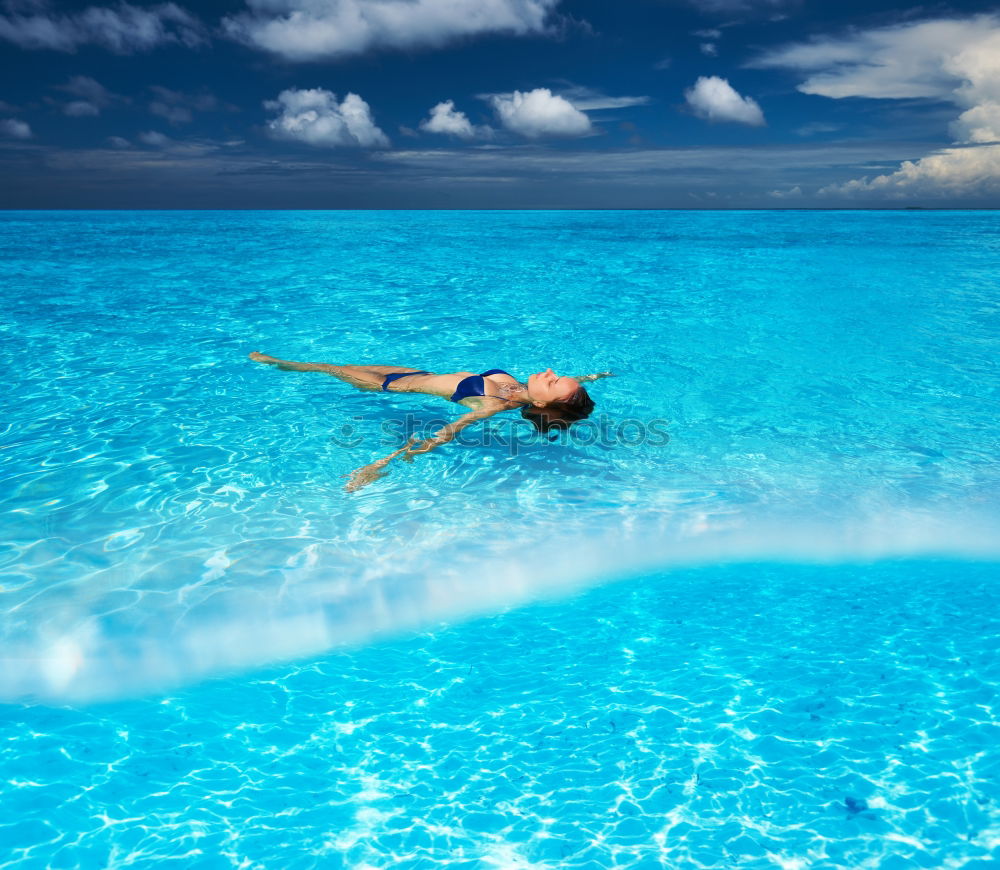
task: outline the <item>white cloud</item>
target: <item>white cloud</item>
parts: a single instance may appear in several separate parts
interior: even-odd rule
[[[100,112],[99,108],[92,103],[85,101],[72,101],[63,107],[64,114],[71,117],[99,116]]]
[[[717,44],[708,42],[700,44],[700,49],[703,54],[710,57],[716,57],[718,54]]]
[[[141,8],[123,2],[114,8],[93,6],[79,12],[64,15],[52,14],[42,5],[36,6],[28,15],[16,11],[0,16],[0,38],[27,49],[48,49],[72,52],[82,45],[99,45],[121,54],[147,50],[164,43],[178,43],[193,47],[205,42],[204,29],[195,17],[172,2]]]
[[[191,111],[187,108],[183,106],[172,106],[159,101],[154,101],[150,103],[149,109],[152,114],[160,116],[167,120],[171,125],[190,123],[193,118]]]
[[[690,4],[697,6],[698,10],[703,12],[728,14],[754,12],[769,13],[772,20],[786,17],[782,15],[774,15],[773,11],[785,6],[792,6],[797,5],[797,0],[689,0]]]
[[[454,136],[461,139],[470,140],[480,137],[487,138],[492,136],[493,131],[488,125],[480,126],[472,125],[465,113],[460,111],[456,111],[453,100],[448,100],[437,104],[431,110],[429,118],[420,123],[420,129],[427,132]]]
[[[276,100],[264,102],[266,108],[281,112],[277,117],[268,122],[268,127],[275,138],[302,142],[319,147],[345,146],[383,148],[390,147],[389,139],[374,123],[369,106],[360,96],[350,93],[338,104],[336,95],[323,88],[301,90],[291,89],[283,91]]]
[[[110,136],[107,141],[112,148],[121,150],[131,147],[131,143],[125,138],[117,136]]]
[[[441,45],[460,38],[491,33],[521,35],[545,32],[547,16],[560,0],[247,0],[249,11],[223,20],[223,28],[235,39],[295,61],[345,56],[382,48],[412,48]]]
[[[79,75],[70,78],[65,85],[59,86],[59,90],[64,91],[102,108],[110,104],[117,97],[93,78],[86,76]]]
[[[64,84],[55,87],[78,98],[63,105],[62,110],[67,116],[74,117],[96,116],[115,101],[127,101],[125,98],[111,92],[93,78],[86,76],[78,75],[71,78]]]
[[[885,99],[930,98],[952,102],[963,110],[949,127],[958,144],[1000,143],[1000,16],[980,15],[967,18],[931,19],[852,33],[846,36],[817,38],[807,43],[787,46],[768,53],[752,62],[755,67],[791,68],[807,75],[798,90],[836,99],[858,97]],[[825,193],[849,194],[880,193],[897,196],[913,193],[924,195],[937,188],[942,194],[992,192],[999,186],[1000,166],[992,149],[948,148],[915,161],[904,162],[897,171],[870,179],[864,178],[824,188]]]
[[[936,19],[856,32],[844,37],[819,37],[807,43],[789,45],[764,54],[751,63],[752,67],[796,69],[809,75],[798,87],[801,92],[834,98],[859,97],[894,99],[927,97],[952,98],[958,86],[995,78],[998,70],[998,20],[993,16],[979,16],[969,19]]]
[[[149,106],[150,113],[164,118],[173,125],[189,123],[193,120],[193,111],[203,112],[216,110],[220,107],[217,100],[211,93],[191,94],[175,91],[158,85],[154,85],[149,88],[158,97]]]
[[[551,136],[577,137],[591,133],[593,128],[588,117],[565,98],[554,94],[547,88],[538,88],[528,92],[515,91],[511,94],[493,95],[489,98],[501,123],[505,128],[528,138]]]
[[[161,133],[156,131],[147,131],[139,134],[138,139],[144,144],[154,147],[162,148],[171,144],[173,140]]]
[[[714,28],[710,28],[708,29],[704,29],[693,31],[693,35],[700,37],[700,38],[712,40],[720,38],[722,34],[721,30]]]
[[[187,93],[173,90],[157,85],[153,85],[149,87],[161,102],[170,105],[183,105],[202,112],[216,110],[219,106],[218,100],[212,94],[205,91],[198,93]]]
[[[887,165],[900,158],[899,146],[893,143],[853,141],[834,145],[803,143],[746,147],[633,148],[621,149],[566,149],[528,144],[518,148],[498,148],[404,149],[378,152],[376,160],[414,167],[422,177],[447,178],[455,174],[466,176],[495,174],[549,182],[554,178],[572,179],[574,183],[601,183],[602,179],[612,184],[657,185],[662,181],[683,191],[699,189],[717,189],[721,183],[734,190],[746,191],[759,185],[762,192],[784,186],[793,175],[798,183],[804,178],[828,177],[832,165],[858,167]]]
[[[988,14],[966,19],[935,19],[854,33],[846,37],[828,37],[775,50],[755,60],[752,66],[795,69],[808,75],[798,87],[801,92],[834,98],[861,97],[886,99],[933,98],[950,101],[965,109],[951,129],[961,142],[1000,141],[1000,18]]]
[[[802,191],[800,186],[796,186],[789,189],[782,190],[780,189],[776,189],[769,192],[768,196],[776,199],[797,198],[802,196]]]
[[[4,119],[0,121],[0,136],[17,139],[28,139],[32,137],[32,132],[30,126],[25,122],[15,119]]]
[[[963,112],[950,126],[950,130],[959,142],[968,143],[981,143],[1000,142],[1000,102],[988,100]]]
[[[623,108],[647,104],[651,102],[649,96],[610,96],[598,90],[581,86],[574,86],[561,90],[559,95],[570,102],[575,108],[581,111],[587,111]]]
[[[841,129],[842,125],[824,122],[809,122],[795,129],[796,135],[805,137],[819,134],[832,133]]]
[[[685,92],[687,102],[697,116],[710,121],[728,121],[746,124],[753,126],[762,126],[766,124],[762,111],[756,101],[749,97],[744,97],[734,90],[726,79],[715,76],[703,77],[698,78],[694,86]]]
[[[905,198],[913,196],[979,196],[985,194],[1000,194],[1000,145],[977,146],[979,147],[948,148],[914,161],[904,161],[898,170],[892,173],[869,178],[856,179],[843,184],[827,186],[819,191],[821,195],[860,195],[881,194],[890,198]]]

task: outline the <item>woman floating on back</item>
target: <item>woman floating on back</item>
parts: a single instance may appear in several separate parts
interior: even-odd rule
[[[346,487],[350,491],[361,488],[387,473],[386,465],[400,454],[407,461],[450,441],[466,427],[504,411],[517,409],[543,433],[555,428],[564,429],[591,413],[595,405],[581,383],[611,376],[609,372],[574,377],[558,376],[550,369],[529,376],[526,383],[521,383],[504,370],[494,369],[478,374],[470,372],[436,373],[404,367],[371,365],[337,365],[286,361],[254,351],[249,359],[292,371],[314,371],[332,375],[360,389],[393,392],[410,392],[438,396],[460,404],[470,411],[424,440],[415,436],[402,448],[353,472]]]

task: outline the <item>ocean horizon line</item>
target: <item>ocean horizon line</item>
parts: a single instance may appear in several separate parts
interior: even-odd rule
[[[462,208],[436,207],[362,208],[364,207],[342,208],[338,207],[320,208],[298,207],[293,208],[273,207],[159,207],[155,208],[93,207],[76,207],[0,208],[0,213],[88,212],[728,212],[900,212],[905,211],[990,212],[1000,210],[999,205],[970,207],[940,206],[863,207],[859,206],[821,207],[800,206],[772,207],[576,207],[545,206]]]

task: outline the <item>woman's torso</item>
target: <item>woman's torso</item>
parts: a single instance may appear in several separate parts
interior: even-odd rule
[[[410,376],[393,383],[391,391],[408,392],[416,392],[439,396],[451,402],[457,391],[468,394],[454,400],[473,409],[496,402],[516,403],[516,399],[507,398],[507,388],[524,386],[508,373],[481,374],[469,371],[449,373],[427,373]]]

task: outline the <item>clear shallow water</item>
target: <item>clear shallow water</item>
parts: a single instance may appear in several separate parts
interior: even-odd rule
[[[7,707],[0,728],[2,840],[15,867],[189,867],[640,868],[932,868],[991,867],[1000,856],[1000,762],[996,700],[1000,689],[1000,605],[996,564],[892,562],[875,566],[703,568],[595,590],[572,602],[534,607],[395,643],[373,646],[154,698],[85,708]]]
[[[652,692],[640,709],[687,723],[649,750],[649,765],[718,745],[720,717],[748,667],[755,673],[746,743],[726,744],[715,821],[770,837],[760,865],[838,860],[827,841],[840,838],[854,865],[891,854],[908,866],[943,866],[908,841],[936,836],[954,866],[988,855],[1000,838],[995,809],[973,786],[995,760],[977,736],[992,726],[993,581],[997,549],[1000,222],[994,213],[6,213],[0,216],[4,268],[0,358],[8,373],[0,463],[2,696],[9,704],[7,800],[38,808],[0,839],[36,845],[13,860],[62,866],[143,863],[201,847],[205,862],[254,866],[384,863],[402,841],[383,839],[384,798],[355,799],[395,775],[416,799],[400,819],[437,818],[411,862],[457,856],[475,866],[607,866],[621,846],[621,863],[731,860],[694,786],[664,810],[647,782],[626,825],[605,801],[636,747],[570,742],[555,753],[574,769],[596,753],[604,760],[572,797],[522,789],[525,813],[485,832],[448,833],[481,804],[450,780],[470,781],[469,754],[479,769],[538,778],[562,769],[518,736],[607,714],[622,696]],[[326,376],[283,373],[245,361],[255,348],[291,359],[480,369],[617,371],[591,390],[613,433],[626,420],[666,422],[669,444],[621,442],[446,447],[358,493],[343,493],[344,474],[394,447],[382,441],[383,424],[411,412],[416,425],[455,415],[457,407],[422,397],[360,393]],[[378,637],[630,575],[646,578],[560,605],[366,649]],[[822,690],[835,699],[814,759],[783,745],[785,705]],[[539,851],[514,830],[537,830],[543,811],[598,838],[598,853]],[[453,706],[452,679],[476,668],[499,669],[490,708]],[[602,637],[641,624],[643,672],[623,668]],[[263,759],[289,758],[289,777],[314,776],[326,791],[273,781]],[[917,731],[938,735],[922,766],[893,748]],[[892,556],[925,558],[862,568],[795,568],[791,562],[852,562]],[[710,674],[679,651],[682,640],[715,644]],[[874,649],[896,664],[890,684],[873,690]],[[411,683],[448,698],[421,720]],[[847,781],[895,758],[889,785]],[[927,701],[914,723],[896,727],[886,710]],[[807,807],[800,822],[763,823],[777,808]],[[740,619],[764,588],[753,639]],[[263,676],[253,668],[280,659],[309,662]],[[771,668],[792,643],[800,671]],[[388,734],[412,725],[395,758]],[[834,692],[828,676],[841,664],[850,679]],[[872,811],[837,808],[847,798],[869,801]],[[671,811],[689,825],[661,836]],[[715,588],[729,590],[726,607],[707,599]],[[761,755],[757,740],[791,753]],[[109,757],[78,760],[92,744]],[[230,681],[193,684],[224,672]]]

